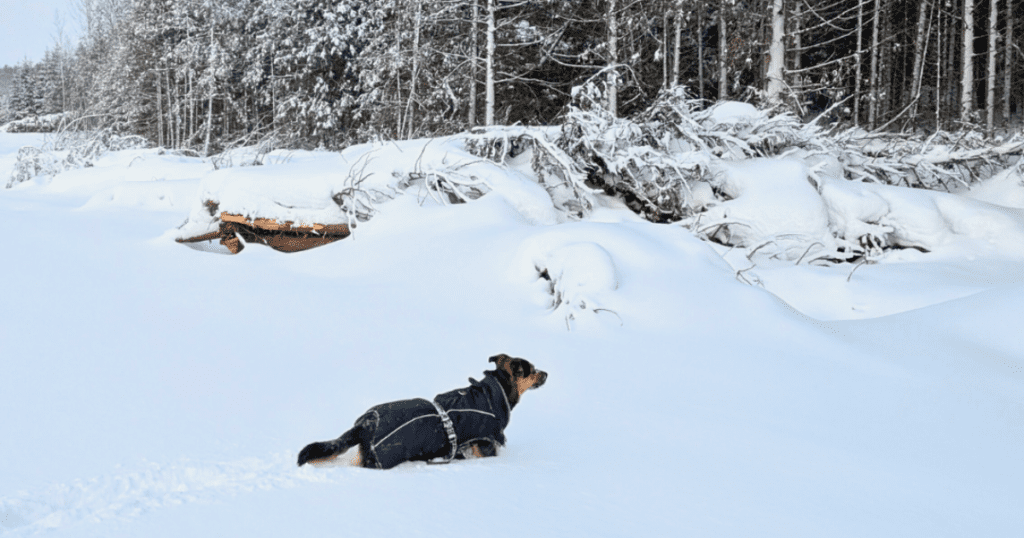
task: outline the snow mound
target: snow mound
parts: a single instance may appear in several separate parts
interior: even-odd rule
[[[997,206],[952,194],[893,186],[824,179],[821,186],[821,196],[828,208],[829,219],[837,236],[849,244],[857,244],[877,257],[888,247],[917,249],[923,252],[976,253],[980,249],[1015,257],[1024,257],[1024,211]]]
[[[695,221],[699,231],[724,244],[751,249],[761,248],[765,252],[786,260],[798,260],[811,244],[818,243],[827,251],[835,248],[835,240],[829,230],[829,215],[824,203],[814,187],[808,180],[808,168],[801,160],[786,158],[762,158],[739,161],[722,161],[716,164],[712,182],[725,201],[711,207]]]
[[[862,183],[842,179],[841,166],[833,156],[797,153],[787,157],[715,162],[711,183],[721,201],[686,222],[697,232],[718,243],[747,250],[747,257],[753,261],[755,256],[786,261],[842,260],[905,261],[916,254],[905,249],[959,256],[977,255],[983,250],[1012,257],[1024,257],[1024,210],[999,206],[955,194],[875,183]],[[1003,173],[988,183],[989,193],[1024,192],[1014,186],[1017,181],[1012,173]]]
[[[962,193],[965,197],[1007,207],[1024,208],[1024,159],[1017,166],[1009,168],[974,186],[968,191]]]
[[[537,303],[564,317],[567,327],[585,313],[596,314],[602,311],[609,311],[605,307],[609,295],[620,287],[621,275],[609,251],[598,243],[587,241],[568,242],[561,234],[541,234],[527,239],[520,248],[517,280],[533,282],[540,291]]]
[[[714,124],[726,124],[751,123],[756,121],[765,117],[765,113],[759,110],[754,106],[748,103],[732,101],[722,101],[711,107],[709,112],[708,121]]]

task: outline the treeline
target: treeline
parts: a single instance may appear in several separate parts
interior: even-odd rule
[[[736,99],[785,106],[807,118],[825,111],[827,120],[890,130],[958,129],[968,123],[993,130],[1019,118],[1023,92],[1014,77],[1021,71],[1024,12],[1016,0],[272,0],[83,0],[85,35],[76,46],[54,46],[40,63],[17,66],[6,105],[7,119],[60,112],[77,126],[141,135],[163,146],[209,152],[272,137],[280,145],[337,147],[371,138],[404,138],[458,132],[478,125],[558,123],[576,87],[593,82],[614,114],[627,115],[646,109],[663,89],[685,84],[693,96],[709,100]]]

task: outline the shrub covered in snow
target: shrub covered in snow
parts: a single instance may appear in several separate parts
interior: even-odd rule
[[[58,131],[65,118],[65,114],[49,114],[40,116],[31,116],[10,122],[0,126],[0,132],[15,133],[50,133]]]
[[[586,184],[586,170],[549,137],[550,131],[520,127],[478,128],[465,138],[465,148],[473,154],[506,166],[526,160],[540,185],[548,192],[556,209],[567,216],[574,218],[584,218],[593,208],[592,194],[594,190]]]
[[[42,148],[24,147],[19,151],[17,160],[6,188],[10,188],[19,183],[30,180],[37,176],[54,175],[66,170],[92,166],[95,160],[109,151],[144,148],[150,145],[144,138],[133,135],[119,135],[107,129],[97,132],[64,131],[59,133],[45,143]]]
[[[688,98],[683,87],[664,92],[649,109],[629,119],[610,115],[596,86],[577,88],[560,130],[552,140],[552,131],[516,127],[479,130],[467,139],[467,147],[475,154],[503,164],[523,153],[532,161],[535,174],[561,210],[571,203],[588,209],[588,190],[595,189],[617,198],[642,217],[655,222],[679,222],[707,240],[750,250],[750,256],[766,256],[796,262],[874,260],[889,250],[908,248],[929,251],[960,236],[989,233],[971,225],[971,214],[988,210],[949,194],[923,190],[956,191],[991,176],[1008,165],[1024,148],[1021,136],[992,147],[978,133],[937,133],[927,138],[872,134],[858,129],[830,132],[787,113],[771,113],[744,103],[723,102],[701,110],[702,102]]]

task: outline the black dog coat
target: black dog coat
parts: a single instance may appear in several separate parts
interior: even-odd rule
[[[440,415],[432,402],[424,399],[412,399],[378,405],[370,409],[356,421],[356,427],[361,427],[371,434],[370,441],[362,446],[366,466],[388,469],[406,461],[448,458],[452,453],[452,446]],[[493,372],[487,371],[482,382],[470,378],[471,386],[438,395],[434,400],[450,416],[457,440],[456,458],[464,457],[463,452],[471,449],[471,444],[476,443],[486,455],[493,455],[496,447],[505,445],[504,429],[509,421],[511,408],[506,394]]]

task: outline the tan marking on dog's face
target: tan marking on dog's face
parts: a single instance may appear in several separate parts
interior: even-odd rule
[[[520,396],[528,390],[540,387],[546,381],[547,373],[542,371],[536,370],[531,375],[524,377],[515,379],[517,390]]]

